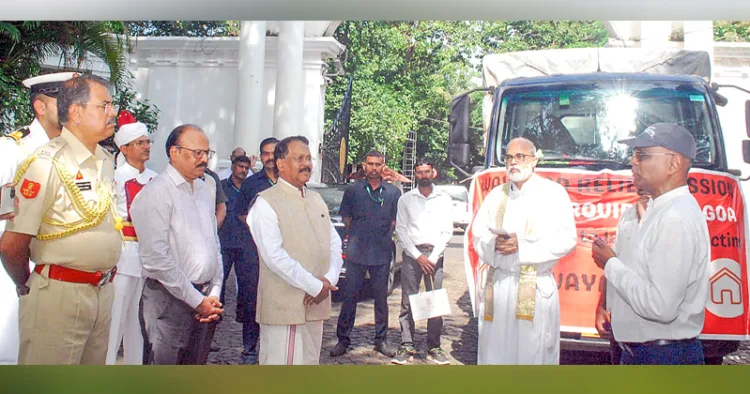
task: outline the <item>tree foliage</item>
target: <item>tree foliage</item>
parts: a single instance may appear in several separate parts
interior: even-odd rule
[[[178,36],[197,37],[230,36],[238,36],[240,31],[240,21],[130,21],[126,23],[129,33],[133,36]]]
[[[79,21],[67,22],[40,21],[17,21],[13,22],[0,22],[0,89],[3,93],[0,102],[0,131],[11,131],[34,120],[29,101],[29,90],[21,85],[24,79],[44,73],[66,71],[85,71],[91,69],[92,54],[100,59],[110,68],[110,81],[114,87],[116,99],[122,107],[135,109],[141,113],[148,122],[149,127],[153,129],[157,123],[158,109],[147,102],[138,100],[130,85],[130,76],[126,68],[127,51],[129,47],[127,36],[128,30],[125,23],[116,21],[87,22]],[[54,56],[58,63],[55,68],[42,70],[43,62]]]
[[[740,42],[746,42],[750,41],[750,21],[714,21],[714,40],[717,41]]]
[[[417,158],[426,157],[435,163],[442,181],[456,179],[447,161],[448,121],[450,100],[455,96],[474,87],[471,78],[481,77],[481,57],[491,53],[556,48],[591,47],[604,46],[609,36],[602,22],[532,21],[467,22],[463,21],[345,21],[338,28],[334,36],[348,48],[343,68],[354,75],[350,129],[350,162],[359,163],[367,150],[378,149],[385,151],[389,167],[400,169],[404,142],[408,131],[418,131]],[[346,77],[337,77],[326,95],[327,121],[333,119],[346,87]],[[477,104],[473,113],[474,126],[481,128],[481,113]],[[481,163],[478,143],[474,152],[474,160]],[[471,96],[475,103],[482,98],[480,94]],[[480,142],[482,133],[476,133]]]

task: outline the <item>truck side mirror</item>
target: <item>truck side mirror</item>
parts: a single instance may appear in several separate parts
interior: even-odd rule
[[[453,99],[451,103],[451,111],[449,121],[450,125],[449,136],[449,147],[448,151],[449,159],[453,165],[462,168],[468,167],[470,161],[469,152],[469,140],[470,104],[469,94],[464,94]]]

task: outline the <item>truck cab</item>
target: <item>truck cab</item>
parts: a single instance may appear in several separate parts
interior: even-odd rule
[[[728,168],[726,149],[742,149],[745,162],[750,162],[750,141],[743,141],[742,146],[725,146],[716,106],[727,102],[703,76],[644,72],[595,72],[498,78],[496,85],[485,88],[484,125],[483,165],[469,170],[469,93],[454,98],[451,108],[451,130],[448,149],[450,161],[460,172],[473,177],[471,198],[481,197],[487,188],[473,183],[483,181],[477,174],[482,173],[485,178],[488,172],[503,173],[505,150],[510,139],[521,137],[531,140],[542,153],[536,172],[619,175],[626,179],[630,171],[631,150],[617,141],[638,135],[650,125],[662,122],[679,124],[691,132],[699,149],[691,173],[692,182],[697,184],[706,173],[730,176],[739,187],[739,171]],[[596,305],[592,303],[593,295],[584,296],[568,290],[562,272],[558,284],[561,295],[561,349],[568,350],[609,351],[609,342],[600,338],[593,327]],[[707,363],[721,363],[723,356],[737,350],[741,336],[717,334],[713,331],[702,340]],[[467,277],[472,292],[480,271],[476,261],[467,261]],[[576,219],[579,230],[593,224],[580,213],[581,206],[569,189],[573,202],[579,209]],[[594,263],[579,253],[567,266],[586,266]],[[470,230],[465,241],[467,260],[472,260]],[[747,132],[750,137],[750,100],[746,105]],[[591,188],[589,194],[601,194],[602,202],[606,197],[607,190]],[[746,261],[748,251],[741,245],[736,251]],[[616,214],[605,227],[616,227]],[[743,239],[747,233],[746,220],[741,225]],[[488,67],[485,63],[485,82],[487,78]],[[474,213],[479,208],[474,202]],[[513,62],[519,58],[510,55]]]

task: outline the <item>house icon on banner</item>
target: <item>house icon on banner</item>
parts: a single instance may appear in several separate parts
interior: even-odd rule
[[[743,311],[742,274],[740,265],[734,260],[722,258],[711,262],[710,290],[710,299],[707,305],[707,309],[712,313],[723,318],[733,318],[742,315]]]

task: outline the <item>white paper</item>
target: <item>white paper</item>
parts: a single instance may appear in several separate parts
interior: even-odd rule
[[[451,310],[450,303],[446,289],[439,289],[437,290],[410,295],[409,298],[413,320],[418,321],[451,314]]]

